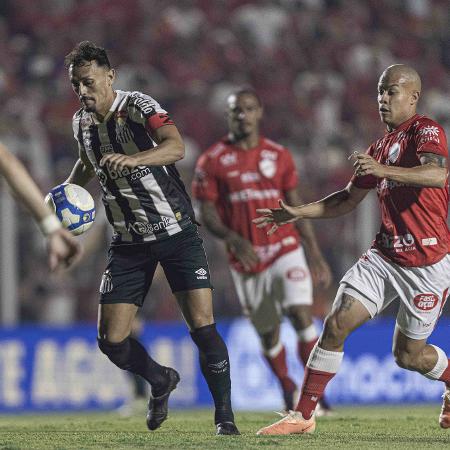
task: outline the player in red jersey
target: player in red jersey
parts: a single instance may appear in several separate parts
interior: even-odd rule
[[[307,222],[299,222],[298,226],[290,225],[283,228],[279,234],[268,236],[264,231],[252,226],[251,222],[256,216],[256,209],[275,207],[280,196],[293,203],[301,201],[297,192],[298,177],[291,154],[286,148],[260,135],[259,125],[264,111],[259,98],[253,90],[243,89],[227,97],[229,134],[205,152],[198,161],[193,186],[193,194],[200,202],[203,222],[212,233],[226,243],[234,282],[244,313],[249,317],[260,337],[266,360],[279,381],[282,388],[286,410],[292,410],[295,405],[294,397],[297,386],[288,374],[285,349],[280,340],[280,321],[284,313],[288,316],[298,335],[298,354],[304,365],[318,338],[318,334],[311,317],[312,291],[311,278],[326,287],[331,283],[331,273],[319,249],[311,225]],[[300,241],[300,235],[307,253],[309,270]],[[321,411],[328,409],[324,403]]]
[[[378,85],[378,100],[380,117],[387,127],[386,135],[371,145],[365,154],[354,152],[355,173],[347,187],[314,203],[293,207],[280,202],[281,208],[259,210],[260,217],[253,221],[260,227],[271,226],[269,234],[275,232],[279,225],[301,219],[337,217],[353,210],[365,197],[370,189],[376,188],[381,209],[382,223],[373,245],[343,277],[331,312],[326,319],[323,332],[308,361],[300,400],[295,411],[274,424],[259,430],[258,434],[291,434],[312,433],[315,427],[313,411],[327,384],[335,375],[342,361],[344,342],[352,331],[375,316],[396,299],[400,303],[394,335],[393,352],[397,364],[404,369],[418,372],[430,379],[443,381],[446,385],[442,410],[439,420],[441,428],[450,428],[450,360],[443,350],[426,342],[437,322],[447,297],[450,284],[449,230],[447,226],[448,194],[447,143],[444,131],[440,125],[424,116],[415,113],[421,90],[420,76],[411,67],[398,64],[388,67],[381,76]]]

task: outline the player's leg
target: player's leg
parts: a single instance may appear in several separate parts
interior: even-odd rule
[[[297,387],[293,380],[289,377],[286,356],[286,350],[280,339],[280,325],[282,318],[282,310],[277,298],[281,296],[281,284],[272,278],[271,267],[259,273],[255,274],[240,273],[232,269],[231,272],[234,283],[243,312],[249,319],[254,327],[260,339],[263,355],[273,373],[278,380],[281,387],[286,411],[293,409],[297,396]]]
[[[226,345],[216,328],[213,315],[212,292],[208,263],[201,239],[196,228],[184,231],[173,237],[169,245],[160,249],[160,262],[186,322],[189,328],[191,336],[199,351],[200,365],[215,404],[215,422],[218,434],[240,434],[234,423],[234,417],[231,404],[231,387],[229,357]]]
[[[139,306],[141,306],[150,286],[157,263],[148,254],[148,245],[132,246],[119,246],[110,248],[108,265],[103,275],[100,290],[101,295],[100,300],[98,324],[98,344],[101,351],[117,366],[122,369],[141,376],[151,385],[152,395],[156,403],[156,407],[152,399],[149,404],[149,413],[147,417],[147,426],[152,430],[158,428],[167,416],[167,400],[170,393],[176,386],[179,380],[179,375],[175,370],[162,366],[152,359],[142,344],[136,339],[130,336],[133,321]]]
[[[214,418],[219,434],[239,434],[234,425],[234,416],[231,403],[231,389],[230,368],[228,352],[226,345],[216,328],[213,315],[212,298],[211,288],[204,288],[187,291],[180,291],[174,293],[183,316],[189,328],[192,339],[198,348],[201,371],[207,383],[215,404],[215,414]]]
[[[286,411],[292,410],[294,408],[298,393],[296,384],[289,376],[288,371],[286,353],[285,347],[280,339],[280,325],[278,321],[270,330],[262,332],[256,331],[258,332],[263,349],[264,356],[269,366],[279,382],[282,389],[283,397]]]

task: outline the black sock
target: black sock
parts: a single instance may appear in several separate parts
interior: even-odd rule
[[[105,340],[98,339],[98,345],[100,349],[115,365],[124,370],[127,370],[144,378],[152,387],[152,393],[156,396],[164,392],[167,382],[166,368],[160,365],[150,357],[146,350],[138,341],[131,337],[129,337],[119,343],[110,343]]]
[[[229,421],[234,422],[234,418],[231,403],[231,391],[230,368],[227,348],[223,340],[217,331],[215,323],[194,330],[191,334],[192,338],[199,350],[199,356],[201,369],[202,373],[205,378],[214,401],[216,410],[215,413],[215,423]]]

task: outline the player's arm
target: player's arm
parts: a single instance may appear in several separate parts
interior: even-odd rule
[[[280,208],[266,209],[258,209],[257,212],[261,216],[253,220],[259,229],[272,224],[272,228],[267,233],[272,234],[281,225],[301,219],[308,219],[331,218],[338,217],[346,214],[353,210],[366,196],[370,189],[362,189],[355,187],[351,181],[345,188],[330,195],[316,202],[298,206],[289,206],[279,199]]]
[[[202,200],[200,208],[201,218],[202,222],[211,233],[216,237],[224,241],[230,251],[242,264],[245,270],[249,270],[259,263],[259,259],[253,248],[252,243],[227,227],[223,222],[219,215],[213,201]]]
[[[80,186],[85,186],[95,175],[95,171],[85,152],[81,149],[79,149],[79,158],[76,162],[69,176],[66,181],[66,183],[71,183],[76,184]]]
[[[356,170],[356,175],[360,176],[367,175],[372,175],[378,178],[386,178],[393,181],[409,185],[420,187],[430,187],[441,188],[445,187],[448,172],[447,165],[447,157],[433,153],[424,153],[420,153],[420,161],[421,165],[409,168],[383,165],[379,163],[368,154],[354,153],[355,161],[354,165]]]
[[[50,269],[54,270],[62,266],[67,266],[71,264],[80,252],[80,247],[67,230],[63,229],[60,222],[54,214],[47,206],[44,202],[42,193],[25,168],[22,163],[0,143],[0,174],[2,174],[10,187],[18,199],[27,209],[38,224],[42,232],[48,239],[47,243]]]
[[[312,224],[309,220],[296,221],[296,227],[302,239],[305,250],[312,276],[314,282],[319,284],[326,288],[330,285],[332,278],[331,271],[320,250]],[[303,202],[296,188],[285,192],[286,201],[290,204],[302,204]]]
[[[106,164],[113,170],[122,170],[126,168],[132,169],[139,165],[148,166],[159,166],[170,165],[183,158],[185,153],[185,148],[182,138],[175,125],[165,125],[153,131],[152,136],[158,145],[151,149],[142,151],[133,155],[113,154],[104,155],[100,163],[101,167]]]

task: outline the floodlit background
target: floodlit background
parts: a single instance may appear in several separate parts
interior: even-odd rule
[[[353,170],[346,157],[354,150],[363,150],[383,133],[376,105],[376,86],[379,75],[391,63],[407,63],[416,68],[422,77],[423,92],[419,111],[439,121],[450,134],[450,68],[448,0],[206,0],[188,1],[126,0],[0,0],[0,139],[25,162],[44,192],[65,179],[77,157],[70,119],[79,106],[62,63],[65,55],[81,40],[91,40],[107,49],[118,74],[116,88],[142,91],[156,98],[171,115],[187,143],[186,158],[177,165],[189,190],[194,164],[199,155],[226,132],[224,99],[234,88],[249,84],[257,90],[265,105],[264,134],[290,148],[299,167],[302,195],[308,202],[345,186]],[[35,326],[58,326],[62,335],[50,335],[44,356],[23,337],[23,329],[3,328],[5,342],[12,336],[24,345],[7,350],[0,342],[0,370],[6,370],[15,356],[18,372],[8,372],[16,390],[10,405],[0,396],[0,408],[32,406],[34,399],[24,400],[34,383],[27,378],[36,368],[35,352],[45,362],[40,373],[47,385],[38,392],[45,392],[52,384],[48,382],[48,355],[54,355],[56,368],[65,354],[57,349],[70,337],[92,333],[97,310],[99,280],[106,263],[108,234],[101,220],[85,237],[96,236],[85,260],[73,272],[57,277],[48,274],[42,240],[29,216],[16,206],[4,187],[0,199],[0,320],[5,325],[32,325],[31,330],[41,330],[29,342],[36,343],[47,329]],[[338,220],[315,222],[320,245],[334,273],[335,283],[328,291],[316,291],[315,314],[321,319],[330,307],[340,277],[370,243],[378,226],[377,204],[373,195],[354,213]],[[234,319],[240,312],[222,245],[202,229],[212,270],[216,316],[219,321]],[[164,276],[159,272],[142,311],[146,320],[181,321]],[[245,321],[226,322],[226,332],[238,326],[246,333],[234,335],[228,343],[236,349],[243,342],[254,342],[251,351],[258,356],[258,343]],[[164,326],[159,336],[149,324],[148,343],[164,335]],[[264,363],[258,360],[252,373],[265,373]],[[391,327],[387,327],[384,354],[388,355]],[[167,336],[169,344],[160,353],[167,356],[175,332]],[[98,198],[96,179],[87,188]],[[74,323],[89,324],[73,330]],[[389,320],[396,306],[385,313]],[[95,341],[90,348],[97,356]],[[78,399],[80,409],[87,405]],[[53,407],[51,399],[44,406]]]

